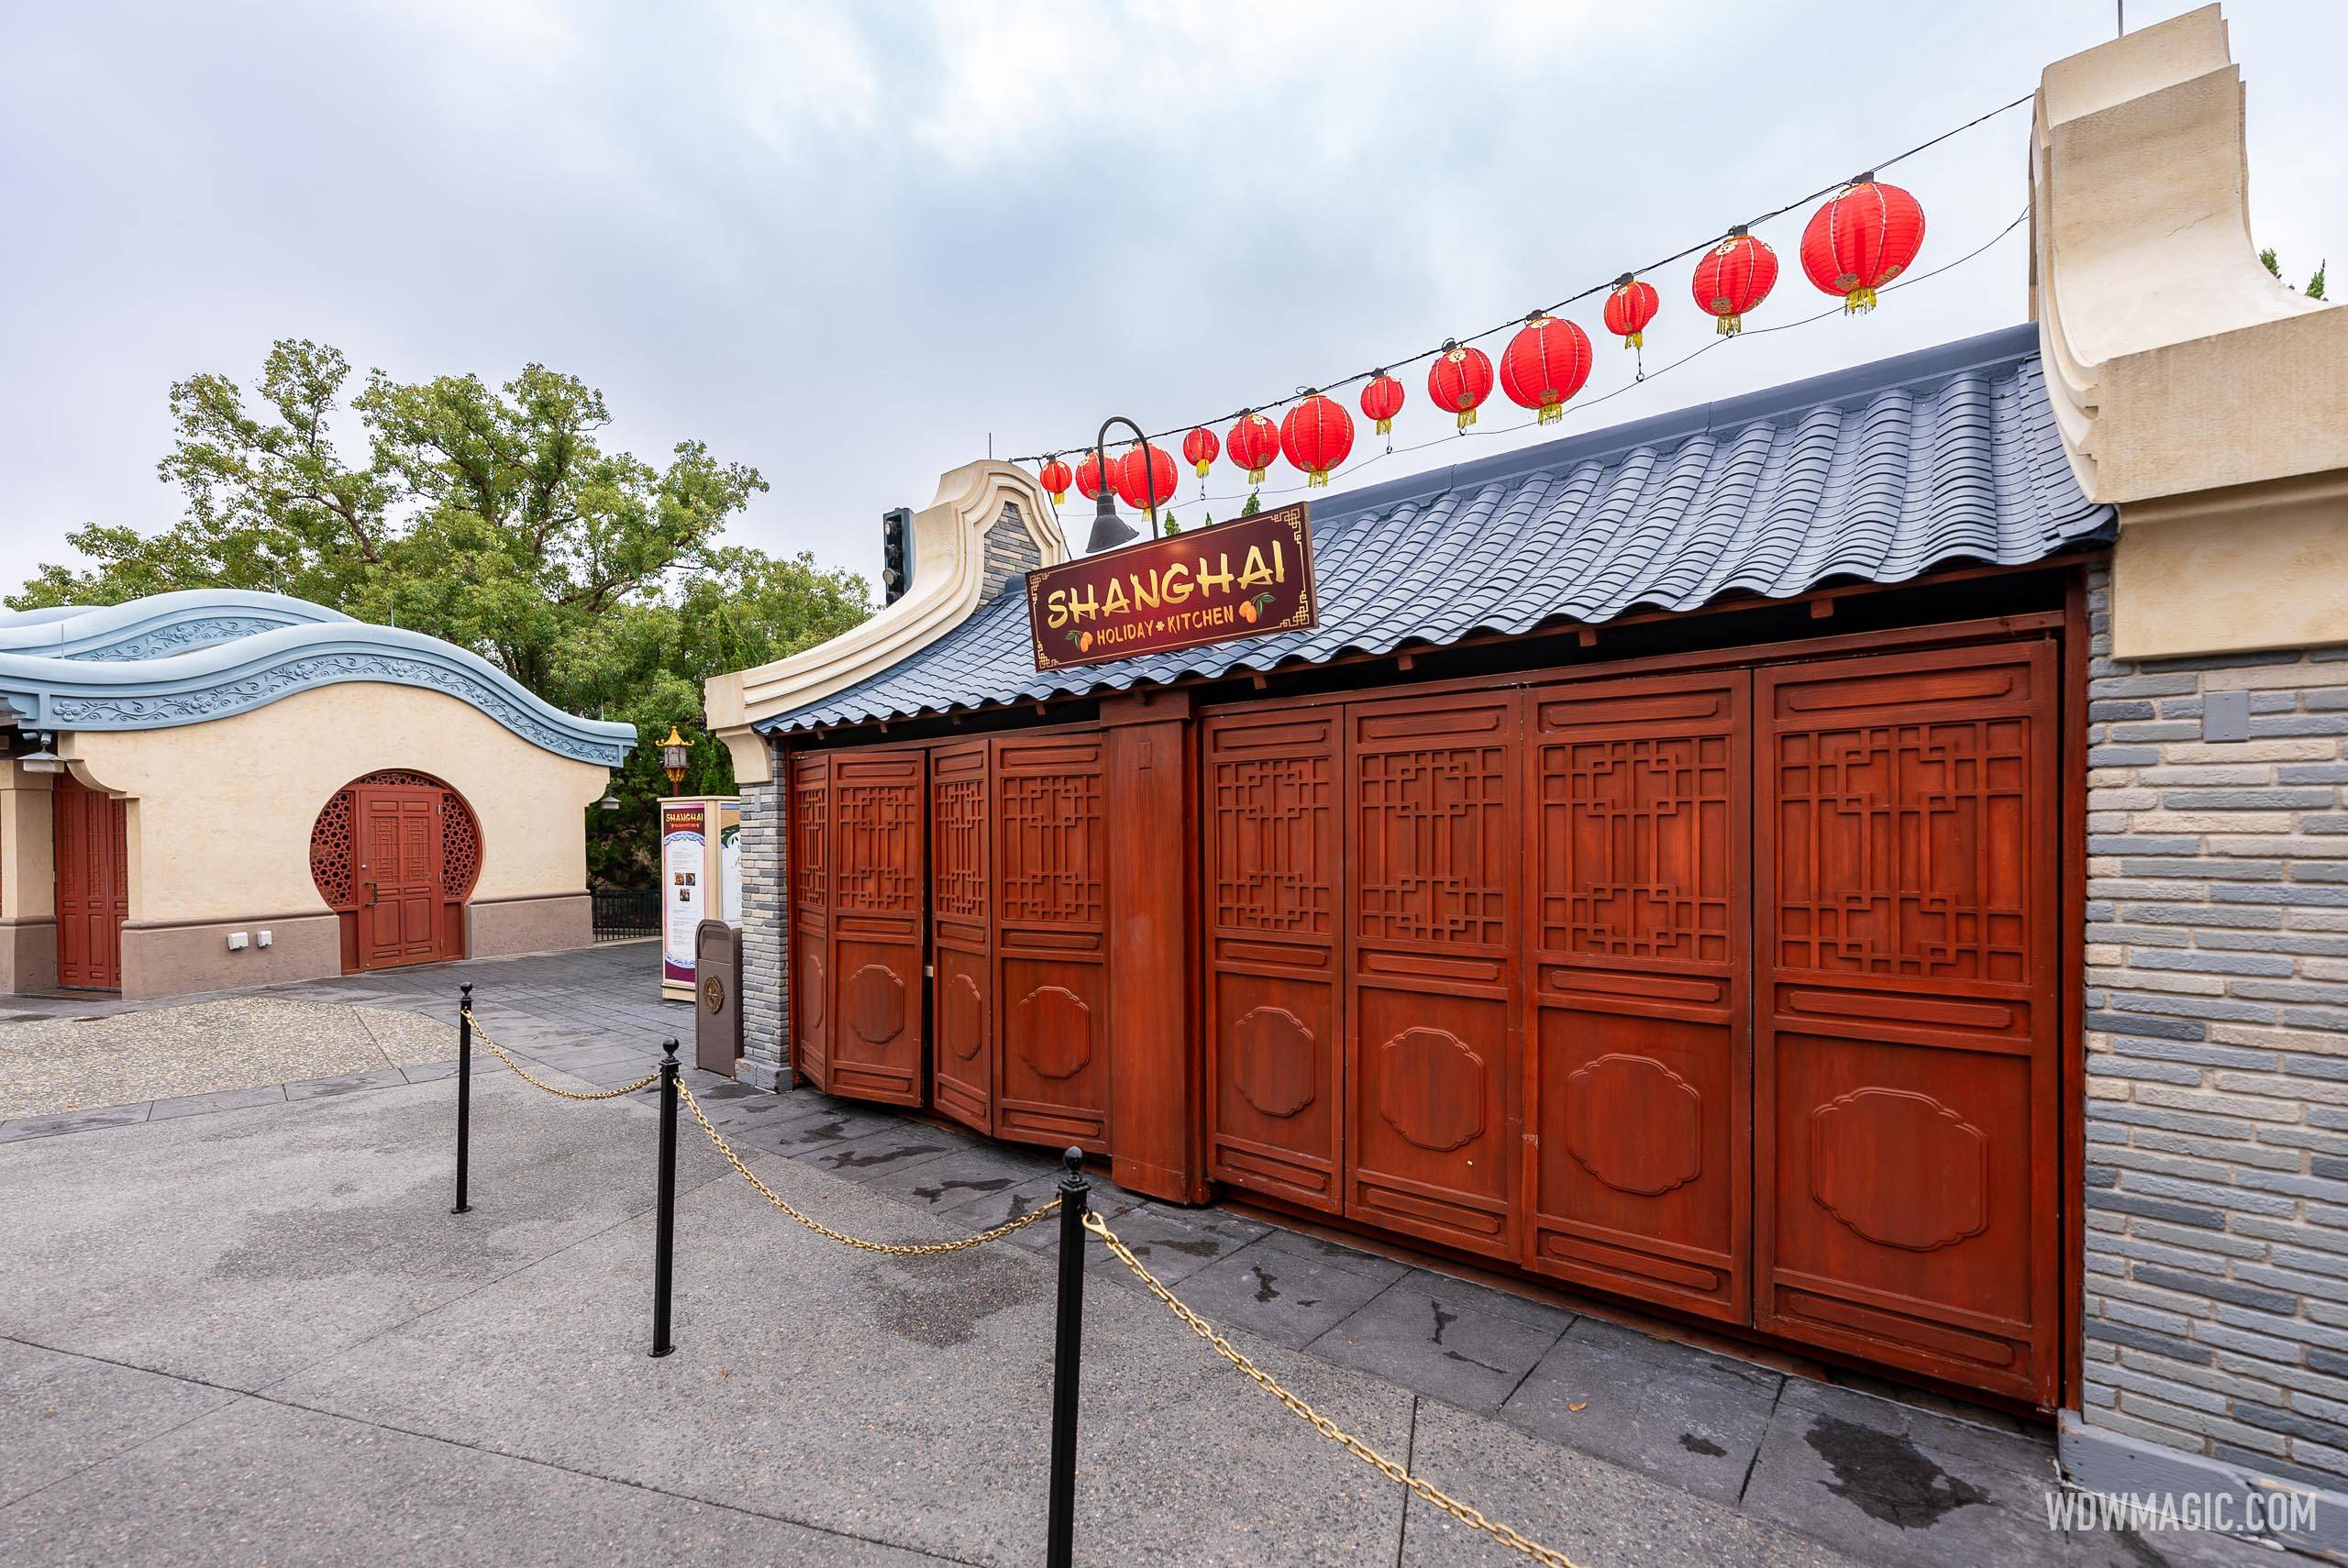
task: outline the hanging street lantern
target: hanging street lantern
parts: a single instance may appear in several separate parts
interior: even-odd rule
[[[677,795],[687,768],[690,754],[690,745],[672,723],[668,734],[659,744],[662,766],[670,782],[671,797]]]
[[[1742,331],[1742,315],[1760,304],[1773,287],[1779,266],[1774,249],[1739,225],[1698,261],[1691,282],[1691,292],[1698,306],[1716,318],[1716,332],[1726,337]]]
[[[1603,306],[1603,320],[1606,329],[1623,338],[1625,348],[1637,349],[1643,347],[1645,327],[1653,321],[1659,310],[1659,297],[1656,288],[1627,272],[1616,281]]]
[[[1363,414],[1374,421],[1379,435],[1390,436],[1392,422],[1404,404],[1405,392],[1401,382],[1380,367],[1373,375],[1361,392],[1359,402]],[[1386,450],[1390,453],[1393,448],[1390,438]]]
[[[1900,275],[1920,253],[1925,232],[1924,214],[1915,197],[1901,187],[1876,182],[1871,171],[1859,175],[1813,214],[1803,234],[1800,255],[1805,272],[1820,291],[1844,298],[1846,315],[1873,309],[1877,302],[1877,291]]]
[[[1055,506],[1064,503],[1067,492],[1073,483],[1073,475],[1069,466],[1055,454],[1044,463],[1037,477],[1039,484],[1048,494]]]
[[[1158,535],[1157,494],[1170,500],[1175,486],[1171,457],[1149,444],[1135,422],[1122,415],[1112,415],[1101,425],[1092,448],[1079,464],[1076,477],[1079,489],[1095,501],[1095,517],[1087,545],[1088,555],[1120,546],[1141,536],[1116,514],[1116,492],[1131,486],[1143,499],[1129,503],[1147,508],[1152,536]],[[1109,459],[1104,447],[1109,427],[1121,424],[1133,432],[1134,447],[1120,459]],[[1086,485],[1088,469],[1094,479],[1091,488]],[[1133,467],[1133,481],[1125,475],[1129,464]]]
[[[1309,486],[1327,486],[1329,472],[1342,464],[1349,453],[1354,436],[1352,418],[1338,402],[1312,389],[1295,404],[1282,421],[1280,432],[1281,450],[1290,464],[1307,473]]]
[[[1191,429],[1185,436],[1182,447],[1184,458],[1191,464],[1197,476],[1203,480],[1208,476],[1220,450],[1220,443],[1216,435],[1210,427],[1202,426]]]
[[[1430,398],[1437,406],[1456,416],[1456,427],[1463,435],[1477,420],[1477,407],[1490,395],[1494,381],[1491,359],[1480,349],[1448,339],[1430,369],[1428,382]]]
[[[1113,487],[1113,470],[1111,470],[1108,483],[1103,482],[1103,458],[1098,450],[1086,452],[1075,468],[1074,483],[1083,498],[1089,501],[1097,501],[1105,491]]]
[[[1250,486],[1260,485],[1271,462],[1280,455],[1279,427],[1269,417],[1251,410],[1242,410],[1224,439],[1224,451],[1229,459],[1246,470]]]
[[[1593,362],[1590,340],[1578,324],[1537,311],[1532,314],[1503,352],[1500,369],[1501,384],[1511,400],[1521,406],[1536,410],[1538,423],[1546,425],[1562,419],[1565,403],[1586,384]]]
[[[1132,509],[1155,511],[1157,504],[1172,501],[1177,486],[1176,466],[1170,454],[1163,448],[1146,442],[1131,447],[1111,468],[1119,497]]]

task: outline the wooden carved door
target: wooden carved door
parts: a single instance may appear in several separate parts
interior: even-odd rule
[[[359,903],[359,964],[362,970],[430,961],[439,955],[437,917],[443,895],[440,790],[408,785],[361,785],[354,792],[358,860],[354,878]]]
[[[831,998],[830,993],[830,780],[831,753],[819,753],[790,759],[789,850],[792,911],[790,922],[791,1023],[797,1071],[819,1090],[830,1092]]]
[[[1108,1108],[1106,857],[1102,738],[1098,732],[997,737],[993,742],[995,835],[992,850],[998,893],[999,1047],[996,1053],[995,1132],[1003,1138],[1105,1152]]]
[[[1527,1265],[1541,1273],[1741,1323],[1746,1319],[1750,1158],[1748,675],[1738,672],[1578,683],[1534,691],[1528,699],[1527,945],[1531,974],[1526,1086],[1529,1140]]]
[[[1755,1325],[1774,1333],[2051,1405],[2057,1390],[2059,1225],[2055,977],[2057,663],[2050,642],[1856,658],[1765,670],[1755,679],[1757,917]]]
[[[832,753],[830,786],[832,840],[831,977],[828,1093],[916,1107],[925,1103],[927,1085],[924,1022],[926,755],[916,748]]]
[[[937,1110],[981,1132],[992,1132],[996,1038],[992,907],[990,742],[976,740],[937,746],[930,753],[930,886],[934,977],[932,982],[932,1099]]]
[[[1340,1141],[1346,1091],[1339,1036],[1342,707],[1224,714],[1207,720],[1203,733],[1206,806],[1204,889],[1207,958],[1208,1170],[1214,1178],[1335,1213],[1342,1208]]]
[[[1346,908],[1349,944],[1345,1211],[1349,1217],[1469,1251],[1512,1257],[1518,1251],[1513,1214],[1519,1098],[1517,1091],[1514,891],[1521,879],[1516,699],[1511,696],[1422,698],[1353,704],[1347,711],[1346,759],[1352,874]]]
[[[116,989],[120,988],[120,932],[127,911],[127,803],[81,785],[69,775],[59,775],[52,794],[52,851],[59,986],[76,988]]]

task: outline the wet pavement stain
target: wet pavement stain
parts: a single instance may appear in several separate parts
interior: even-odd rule
[[[1046,1290],[1038,1276],[992,1260],[965,1256],[960,1261],[947,1263],[935,1272],[891,1266],[872,1280],[868,1309],[874,1323],[905,1340],[935,1349],[949,1348],[971,1341],[980,1324],[1007,1308],[1041,1298]]]
[[[814,1143],[837,1142],[847,1135],[848,1124],[845,1119],[834,1119],[826,1121],[813,1122],[803,1128],[785,1131],[776,1138],[777,1147],[793,1147]]]
[[[847,1150],[820,1156],[821,1160],[836,1170],[871,1168],[922,1154],[943,1152],[946,1146],[923,1144],[916,1143],[882,1150],[869,1154]]]
[[[1015,1184],[1011,1178],[987,1178],[977,1180],[947,1179],[931,1187],[916,1186],[913,1190],[914,1195],[933,1205],[950,1191],[967,1191],[991,1194],[1001,1191]]]
[[[1457,1314],[1447,1311],[1439,1302],[1431,1302],[1434,1325],[1431,1342],[1439,1345],[1444,1342],[1444,1335],[1450,1325],[1457,1320]]]
[[[1475,1359],[1455,1350],[1445,1349],[1445,1358],[1455,1362],[1474,1366],[1503,1377],[1511,1375],[1506,1370]]]
[[[1682,1432],[1678,1439],[1679,1445],[1689,1452],[1710,1457],[1724,1456],[1726,1450],[1716,1442],[1696,1433]]]
[[[1834,1471],[1835,1480],[1822,1484],[1876,1519],[1905,1529],[1928,1529],[1958,1508],[1992,1502],[1992,1495],[1961,1477],[1951,1476],[1906,1437],[1829,1416],[1817,1419],[1804,1435],[1808,1445]]]
[[[1268,1303],[1279,1298],[1281,1294],[1275,1286],[1276,1277],[1268,1271],[1259,1267],[1252,1271],[1257,1280],[1255,1298],[1258,1303]]]
[[[1164,1239],[1156,1244],[1195,1257],[1211,1258],[1217,1256],[1222,1250],[1222,1243],[1212,1239],[1202,1238],[1190,1240],[1177,1239]]]

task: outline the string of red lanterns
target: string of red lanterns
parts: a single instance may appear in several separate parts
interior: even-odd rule
[[[1595,357],[1584,328],[1559,314],[1562,305],[1527,315],[1498,362],[1473,343],[1452,338],[1426,355],[1428,399],[1466,434],[1496,385],[1545,425],[1562,419],[1567,403],[1589,382]],[[1843,299],[1846,315],[1872,310],[1880,289],[1905,272],[1921,252],[1926,227],[1922,205],[1909,190],[1879,181],[1871,170],[1837,188],[1807,221],[1800,251],[1805,274],[1819,290]],[[1261,485],[1273,460],[1283,458],[1322,486],[1352,451],[1355,424],[1344,406],[1317,388],[1307,388],[1279,421],[1259,411],[1243,408],[1221,440],[1208,425],[1194,426],[1182,437],[1181,455],[1203,481],[1219,455],[1245,471],[1249,486]],[[1780,268],[1775,248],[1739,224],[1696,259],[1689,281],[1690,297],[1723,337],[1740,334],[1744,317],[1769,299]],[[1108,488],[1135,511],[1171,501],[1177,479],[1172,456],[1154,444],[1131,446],[1109,460]],[[1662,306],[1657,289],[1628,271],[1605,287],[1603,326],[1636,354]],[[1402,382],[1383,366],[1360,377],[1359,408],[1379,435],[1388,436],[1407,399]],[[1103,489],[1096,458],[1087,451],[1072,471],[1058,453],[1046,457],[1037,480],[1057,504],[1071,484],[1089,501]],[[1642,354],[1634,373],[1645,379]]]

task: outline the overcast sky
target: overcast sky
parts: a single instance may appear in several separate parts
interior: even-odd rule
[[[1759,0],[1533,0],[1526,4],[607,4],[478,0],[218,5],[0,6],[0,585],[12,587],[85,520],[166,527],[179,503],[153,469],[169,443],[167,384],[201,370],[251,381],[271,338],[308,336],[403,379],[471,370],[498,382],[536,359],[601,386],[617,417],[608,441],[656,460],[686,436],[761,469],[772,484],[730,536],[872,574],[882,509],[927,503],[940,471],[976,457],[1077,445],[1111,412],[1158,427],[1221,414],[1482,328],[1717,233],[2032,90],[2044,63],[2112,35],[2112,0],[2008,0],[1857,6]],[[2247,80],[2254,227],[2298,280],[2328,251],[2348,263],[2348,181],[2336,77],[2344,25],[2336,0],[2233,0],[2232,47]],[[2025,237],[2017,230],[1975,261],[1889,297],[1875,315],[1737,341],[1569,420],[1570,433],[2021,321]],[[1930,216],[1922,272],[1984,243],[2025,207],[2026,106],[1899,166]],[[1652,367],[1711,341],[1679,264],[1654,274],[1665,304],[1646,353]],[[1756,328],[1827,306],[1798,269],[1799,213],[1765,228],[1787,269]],[[1363,469],[1365,482],[1535,438],[1531,431],[1436,445]],[[1600,357],[1585,402],[1629,381],[1628,362],[1583,306]],[[1398,445],[1445,435],[1413,371]],[[2187,7],[2130,0],[2132,28]],[[1496,393],[1487,429],[1522,417]]]

